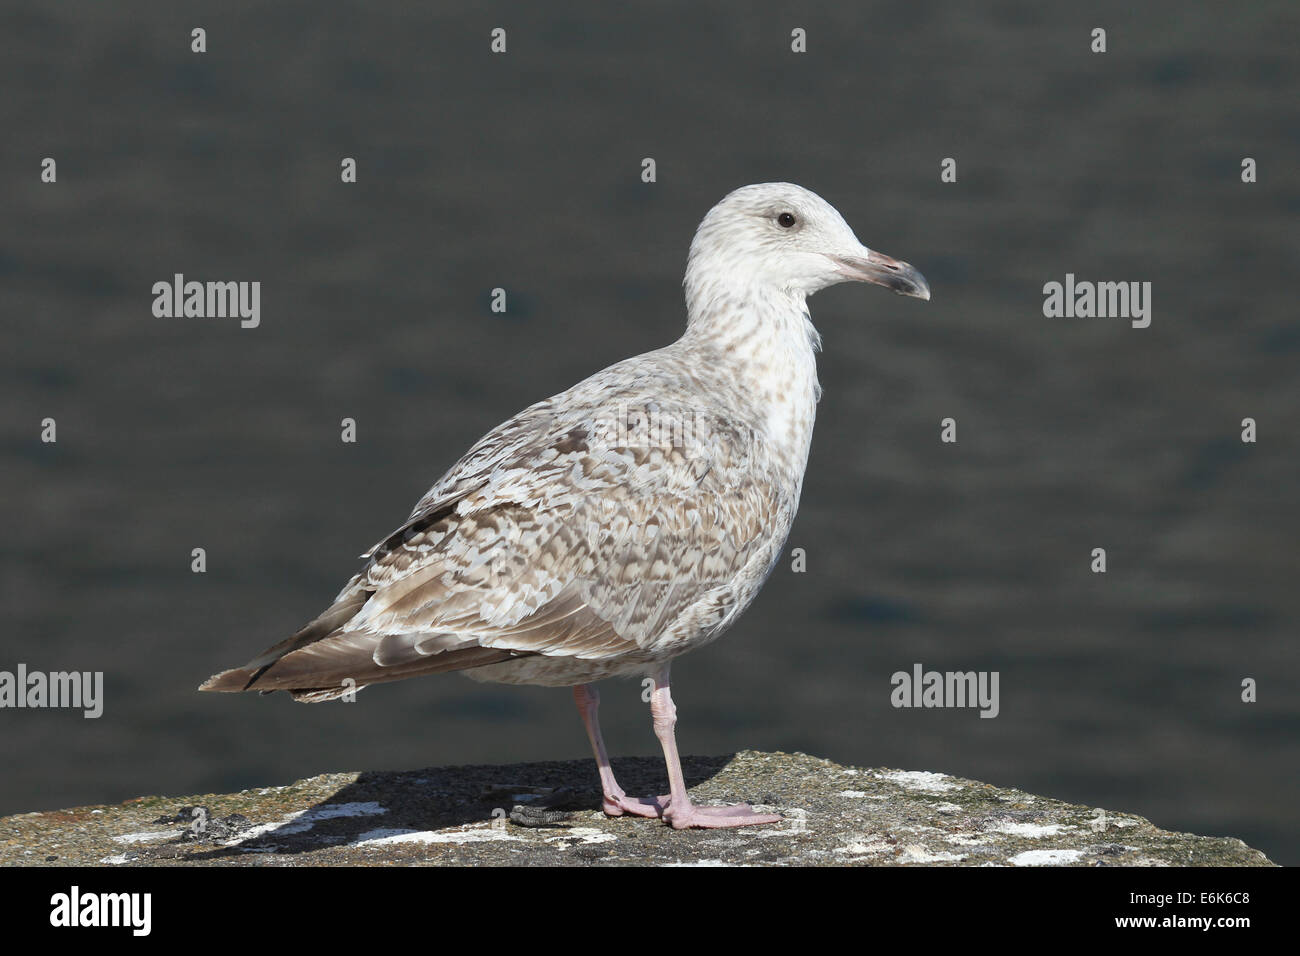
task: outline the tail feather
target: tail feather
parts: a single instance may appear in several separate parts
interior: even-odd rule
[[[251,690],[266,693],[285,689],[297,700],[310,703],[334,699],[373,683],[384,683],[416,676],[489,665],[522,656],[520,652],[473,645],[445,651],[392,666],[376,664],[374,653],[378,638],[362,632],[345,632],[340,629],[356,615],[372,593],[355,587],[346,590],[332,606],[295,634],[272,647],[242,667],[219,672],[199,686],[200,691],[236,693]]]
[[[222,692],[241,692],[253,689],[253,685],[277,662],[289,654],[329,637],[354,617],[372,594],[358,587],[358,578],[354,578],[330,607],[290,637],[274,645],[242,667],[227,670],[216,674],[200,685],[199,691]]]

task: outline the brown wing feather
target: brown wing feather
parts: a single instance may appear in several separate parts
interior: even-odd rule
[[[706,628],[723,627],[734,604],[728,583],[765,556],[768,526],[782,507],[792,509],[753,463],[753,435],[723,422],[709,422],[710,442],[679,445],[648,442],[609,443],[586,422],[559,422],[547,403],[540,403],[488,435],[421,500],[406,523],[367,552],[367,563],[318,619],[243,667],[214,676],[200,689],[222,691],[287,689],[303,700],[328,699],[343,692],[345,679],[361,685],[493,664],[529,655],[606,659],[648,651],[680,622]]]

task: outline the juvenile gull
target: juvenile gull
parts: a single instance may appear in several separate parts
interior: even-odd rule
[[[681,339],[664,348],[623,361],[520,413],[482,437],[422,498],[403,525],[364,554],[364,565],[318,618],[242,667],[215,675],[199,689],[212,691],[287,690],[297,701],[327,701],[366,685],[460,669],[477,680],[572,687],[599,769],[605,813],[661,817],[675,828],[740,826],[780,820],[746,806],[693,806],[688,796],[675,741],[676,711],[668,685],[671,660],[720,636],[751,602],[779,558],[798,506],[819,394],[814,353],[821,346],[805,301],[818,290],[843,281],[870,281],[902,294],[929,299],[928,285],[913,267],[863,246],[835,208],[796,184],[770,183],[737,188],[708,212],[692,240],[684,283],[689,323]],[[643,676],[652,678],[651,713],[668,768],[669,795],[631,798],[616,783],[599,729],[594,680]]]

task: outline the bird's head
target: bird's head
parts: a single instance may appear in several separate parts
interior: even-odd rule
[[[929,300],[928,282],[913,266],[864,246],[836,209],[812,191],[790,183],[767,183],[740,187],[727,195],[709,211],[698,227],[690,249],[685,283],[689,300],[695,291],[706,296],[723,275],[727,285],[779,290],[803,297],[843,281],[862,281],[880,285],[900,294]]]

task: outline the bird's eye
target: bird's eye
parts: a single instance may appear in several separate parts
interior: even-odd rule
[[[790,228],[794,226],[796,222],[796,218],[792,213],[784,212],[777,217],[778,224],[784,228]]]

